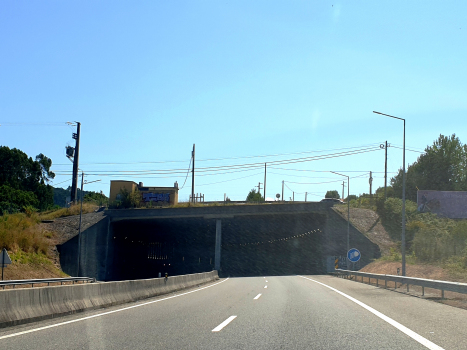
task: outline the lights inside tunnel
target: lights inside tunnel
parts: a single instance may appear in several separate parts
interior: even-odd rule
[[[250,242],[246,243],[244,243],[222,244],[222,247],[244,246],[251,246],[256,245],[265,244],[269,243],[270,244],[283,241],[287,241],[293,239],[305,237],[310,235],[311,234],[320,232],[320,233],[324,232],[320,229],[316,229],[304,233],[276,239],[263,241]]]

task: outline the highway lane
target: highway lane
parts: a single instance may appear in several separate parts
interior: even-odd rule
[[[275,349],[337,349],[348,348],[371,349],[426,349],[428,348],[355,302],[318,282],[334,288],[362,302],[414,331],[420,336],[446,349],[464,349],[467,311],[349,281],[326,276],[303,276],[311,279],[294,276],[231,278],[189,293],[179,292],[177,297],[162,298],[131,304],[127,310],[122,306],[9,329],[0,332],[0,349],[44,349],[52,347],[63,349]],[[33,330],[44,325],[54,325],[64,321],[73,321],[67,324],[2,339],[2,335]],[[433,322],[438,318],[445,322]],[[84,317],[93,317],[76,322]]]

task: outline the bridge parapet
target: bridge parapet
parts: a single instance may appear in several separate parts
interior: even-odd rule
[[[295,214],[304,214],[312,212],[317,213],[325,213],[332,207],[333,203],[323,202],[296,202],[290,203],[270,202],[272,203],[254,204],[206,206],[204,207],[197,206],[193,207],[171,208],[133,209],[110,209],[105,211],[105,215],[109,217],[111,221],[134,219],[169,218],[192,218],[196,217],[213,218],[231,218],[237,216],[260,215]]]

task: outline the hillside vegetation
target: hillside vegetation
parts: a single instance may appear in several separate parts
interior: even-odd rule
[[[457,220],[439,217],[435,214],[418,212],[416,203],[406,200],[406,249],[407,263],[414,264],[429,264],[447,269],[453,278],[467,278],[467,220]],[[397,262],[401,261],[400,246],[402,218],[402,200],[397,198],[390,198],[386,200],[365,198],[361,197],[350,202],[350,207],[374,210],[379,215],[382,224],[388,234],[396,244],[381,258],[384,260]]]
[[[6,248],[12,260],[12,264],[7,267],[4,271],[5,279],[41,278],[62,277],[67,276],[60,269],[59,259],[56,247],[55,232],[46,229],[40,224],[42,220],[49,220],[61,217],[79,214],[79,205],[68,208],[64,208],[52,211],[42,213],[38,213],[34,210],[27,210],[23,213],[17,213],[11,214],[5,213],[0,216],[0,247]],[[86,202],[83,206],[83,213],[89,213],[94,211],[98,207],[94,204]]]

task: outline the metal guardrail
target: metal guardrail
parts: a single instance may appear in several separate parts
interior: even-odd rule
[[[379,281],[384,281],[384,287],[387,288],[387,281],[394,282],[396,290],[398,283],[407,285],[407,292],[409,292],[409,285],[418,286],[422,286],[422,297],[425,293],[425,288],[429,288],[441,290],[441,298],[444,298],[444,291],[449,291],[459,293],[467,294],[467,283],[452,282],[446,281],[442,281],[418,278],[402,276],[392,275],[375,274],[356,271],[344,270],[336,269],[333,273],[340,277],[347,278],[355,276],[355,281],[357,281],[357,276],[361,277],[361,281],[363,284],[363,277],[368,278],[368,283],[371,284],[371,279],[376,280],[376,284],[379,288]]]
[[[34,284],[43,284],[47,283],[47,287],[52,283],[60,283],[61,286],[65,282],[73,282],[74,285],[77,282],[90,283],[94,283],[96,278],[84,277],[68,277],[66,278],[62,278],[40,279],[18,280],[14,280],[0,281],[0,287],[3,287],[4,290],[6,286],[13,286],[14,289],[16,285],[26,285],[31,284],[31,287],[34,287]]]

